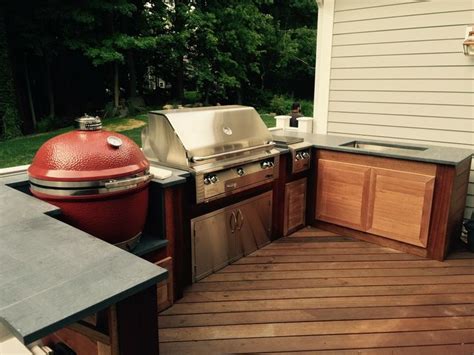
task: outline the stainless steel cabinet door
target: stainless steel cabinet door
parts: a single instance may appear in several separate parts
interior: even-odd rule
[[[193,279],[196,281],[222,268],[228,264],[229,260],[229,241],[228,237],[229,231],[229,225],[228,214],[225,210],[220,212],[211,214],[197,218],[192,221],[193,245]]]
[[[272,218],[272,192],[268,192],[237,207],[237,212],[237,229],[240,231],[239,236],[242,242],[245,255],[247,255],[269,243],[270,243]]]
[[[231,207],[226,208],[227,212],[228,227],[227,237],[228,243],[229,263],[233,262],[241,258],[244,254],[242,245],[239,237],[238,224],[238,211],[232,209],[232,205]]]

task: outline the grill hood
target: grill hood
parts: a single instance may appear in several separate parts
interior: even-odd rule
[[[233,105],[225,106],[157,111],[150,112],[148,126],[142,131],[142,141],[144,154],[151,162],[174,167],[194,171],[204,166],[225,160],[250,159],[275,153],[271,134],[255,109],[251,107]]]

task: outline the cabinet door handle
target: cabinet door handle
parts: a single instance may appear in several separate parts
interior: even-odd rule
[[[244,221],[244,217],[242,211],[239,209],[238,208],[237,215],[237,221],[239,221],[237,225],[237,229],[239,232],[242,228]]]
[[[237,222],[237,218],[235,212],[236,211],[232,211],[232,212],[229,218],[229,224],[231,232],[232,233],[234,233],[236,228]]]

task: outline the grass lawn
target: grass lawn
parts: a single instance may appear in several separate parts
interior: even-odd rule
[[[36,152],[44,142],[57,135],[73,130],[73,126],[46,133],[31,135],[0,142],[0,168],[4,168],[21,165],[30,164]],[[113,118],[103,120],[103,125],[105,129],[112,131],[116,131],[129,137],[141,147],[141,132],[143,127],[143,123],[147,123],[147,114],[142,114],[136,116],[124,118]],[[275,121],[272,115],[265,114],[261,114],[262,119],[269,128],[275,126]]]

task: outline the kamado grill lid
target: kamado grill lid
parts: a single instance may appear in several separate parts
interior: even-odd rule
[[[80,188],[96,186],[104,186],[108,185],[115,187],[129,185],[131,179],[137,183],[144,180],[148,181],[151,177],[148,173],[149,163],[139,147],[129,138],[119,133],[102,130],[101,118],[85,116],[77,120],[78,130],[59,135],[45,142],[37,152],[28,171],[31,183],[38,186],[60,188]]]

